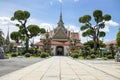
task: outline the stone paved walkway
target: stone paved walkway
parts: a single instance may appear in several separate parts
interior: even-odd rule
[[[15,58],[11,57],[13,58],[5,59],[0,59],[0,77],[4,75],[12,72],[23,68],[33,64],[41,61],[45,59],[37,58],[17,58],[19,57]]]
[[[27,67],[11,73],[4,76],[0,77],[0,80],[120,80],[120,65],[119,63],[115,64],[111,64],[111,66],[109,65],[104,65],[100,63],[97,64],[95,61],[91,62],[90,61],[78,60],[74,60],[70,58],[67,57],[57,56],[50,58],[37,63]],[[99,62],[98,60],[97,62]],[[115,66],[112,66],[113,65]]]

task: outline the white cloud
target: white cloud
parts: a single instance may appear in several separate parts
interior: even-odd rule
[[[0,29],[3,31],[4,35],[5,39],[6,38],[8,30],[8,26],[9,27],[9,31],[10,33],[19,29],[14,25],[18,22],[14,21],[11,21],[9,17],[0,17]]]
[[[78,32],[80,31],[80,28],[76,26],[72,25],[65,25],[66,28],[71,31]]]
[[[45,23],[41,23],[39,26],[42,28],[44,28],[49,31],[54,29],[56,26],[55,24]]]
[[[27,25],[33,24],[40,25],[40,23],[44,22],[41,20],[36,19],[32,18],[30,18],[29,20],[28,18]]]
[[[60,3],[64,2],[62,1],[64,0],[59,0]]]
[[[109,21],[106,21],[105,24],[105,28],[101,30],[103,31],[108,32],[110,31],[110,27],[116,27],[120,25],[116,22],[112,20]]]
[[[117,26],[120,25],[116,22],[112,20],[108,21],[107,21],[104,23],[108,26],[114,26],[112,27]]]
[[[31,24],[35,24],[39,26],[40,28],[44,28],[49,31],[49,30],[53,30],[53,27],[54,29],[57,25],[51,23],[45,22],[41,20],[38,20],[33,18],[31,19],[27,22],[28,24],[27,25]]]
[[[74,2],[78,2],[80,0],[74,0]]]
[[[7,17],[0,17],[0,25],[4,25],[2,26],[7,25],[12,25],[12,26],[16,24],[14,23],[18,23],[14,21],[14,22],[9,19],[11,18]]]
[[[105,26],[105,28],[103,29],[100,30],[102,31],[109,32],[109,26]]]

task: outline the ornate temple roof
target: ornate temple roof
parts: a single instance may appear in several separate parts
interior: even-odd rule
[[[35,43],[34,46],[43,46],[44,45],[43,42],[40,41],[40,42]]]
[[[67,35],[63,29],[61,28],[60,27],[52,38],[53,39],[68,39]]]
[[[54,31],[55,31],[55,33],[53,37],[51,38],[54,39],[60,39],[60,40],[64,39],[68,39],[67,32],[67,30],[64,26],[64,24],[62,18],[62,10],[60,13],[60,18],[58,24],[58,25]]]
[[[61,42],[57,41],[53,41],[52,40],[51,45],[57,45],[61,46],[59,45],[64,46],[69,46],[70,45],[69,42]]]
[[[82,46],[81,42],[80,44],[79,33],[75,32],[72,32],[68,30],[64,27],[64,23],[62,19],[62,9],[60,12],[60,16],[59,20],[57,24],[58,24],[56,28],[49,32],[50,37],[51,41],[50,45],[51,44],[52,45],[56,45],[57,47],[57,45],[61,46],[59,45],[64,46],[70,46],[71,45],[70,40],[73,39],[77,40],[77,42],[76,46]],[[44,44],[43,45],[42,41],[39,42],[34,45],[40,46],[43,46]]]

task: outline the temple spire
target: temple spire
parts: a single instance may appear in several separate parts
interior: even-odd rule
[[[9,28],[8,26],[8,30],[6,38],[6,44],[9,44],[10,43],[9,32]]]
[[[62,22],[62,4],[61,2],[60,11],[60,19]]]
[[[58,27],[64,27],[64,24],[62,18],[62,4],[61,2],[60,11],[60,18],[58,23]]]

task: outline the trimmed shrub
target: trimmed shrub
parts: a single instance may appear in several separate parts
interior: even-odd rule
[[[91,58],[94,59],[95,58],[95,54],[91,54]]]
[[[90,52],[90,54],[95,54],[94,49],[91,49]]]
[[[26,57],[30,57],[31,56],[30,53],[26,53],[25,56]]]
[[[106,60],[109,58],[105,57],[102,59]]]
[[[18,51],[18,55],[21,55],[20,51],[19,53]]]
[[[13,53],[12,52],[11,57],[17,57],[18,56],[17,53]]]
[[[77,58],[79,57],[78,53],[73,53],[72,52],[71,57],[76,58]]]
[[[112,59],[112,55],[108,55],[107,57],[108,59]]]
[[[79,50],[75,50],[71,53],[79,53]]]
[[[49,54],[44,52],[43,51],[40,55],[41,58],[45,58],[49,56]]]
[[[111,55],[111,52],[109,51],[107,51],[106,55]]]
[[[88,54],[87,59],[91,59],[91,55],[90,57]]]

